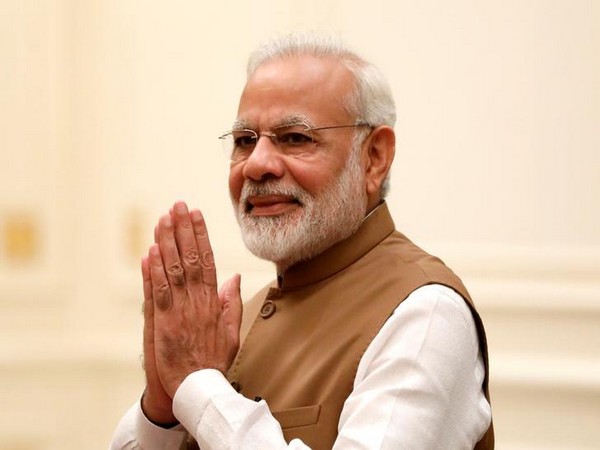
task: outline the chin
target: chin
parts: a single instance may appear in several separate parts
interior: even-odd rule
[[[350,236],[359,228],[365,213],[352,215],[336,214],[314,218],[312,214],[304,214],[295,220],[290,220],[290,214],[272,217],[245,217],[240,219],[243,240],[248,249],[259,258],[273,262],[280,272],[301,261],[311,259],[340,241]]]

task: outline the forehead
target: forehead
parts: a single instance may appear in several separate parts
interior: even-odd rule
[[[268,61],[262,64],[248,80],[241,97],[238,112],[238,121],[262,128],[273,126],[283,117],[302,116],[309,118],[313,125],[331,125],[354,120],[347,108],[347,103],[354,87],[354,77],[348,68],[338,60],[330,57],[326,58],[303,55]]]

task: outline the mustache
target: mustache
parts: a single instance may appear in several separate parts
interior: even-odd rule
[[[243,185],[240,197],[240,205],[246,205],[249,197],[254,196],[281,195],[290,197],[302,204],[313,196],[297,185],[292,185],[278,181],[271,180],[259,183],[254,181],[246,180]]]

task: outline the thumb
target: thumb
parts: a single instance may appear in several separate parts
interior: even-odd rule
[[[241,274],[236,274],[224,282],[220,289],[218,294],[223,314],[223,318],[229,333],[235,342],[239,342],[239,336],[243,307],[240,291],[241,281]]]

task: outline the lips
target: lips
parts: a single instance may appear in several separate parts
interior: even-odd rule
[[[272,194],[268,195],[255,195],[249,196],[246,200],[246,211],[255,216],[266,216],[279,215],[284,213],[301,205],[297,198],[288,195]]]

